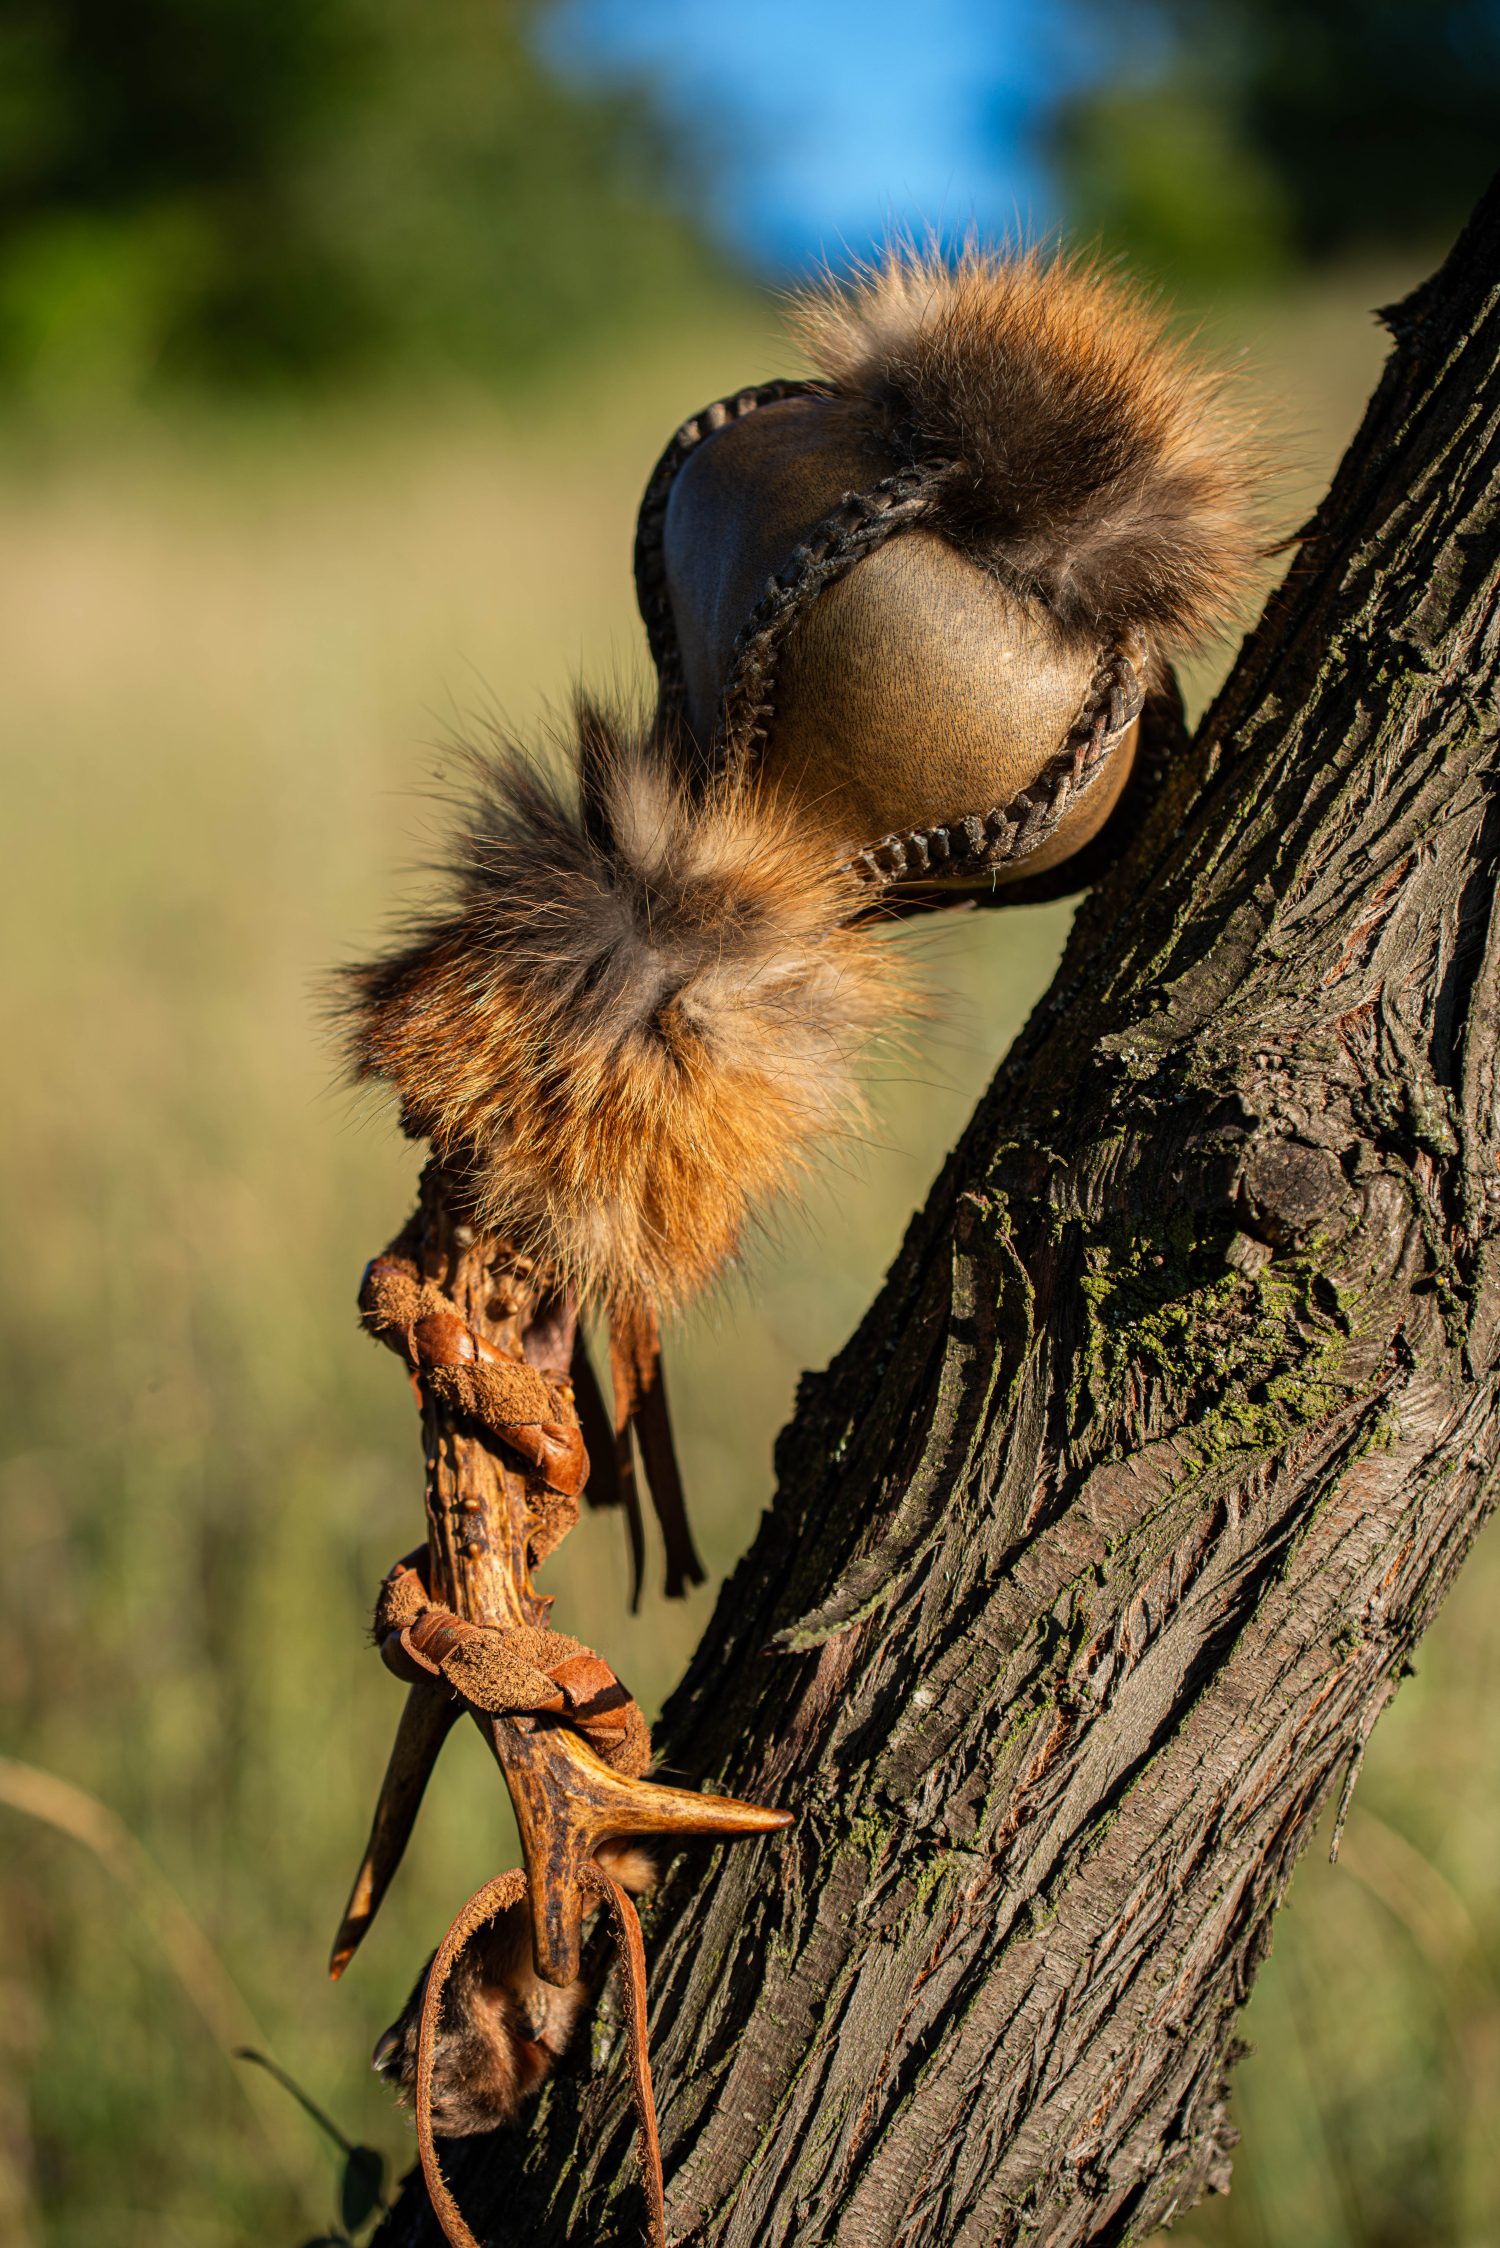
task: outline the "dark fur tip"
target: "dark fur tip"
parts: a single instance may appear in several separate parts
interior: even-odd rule
[[[1047,605],[1063,625],[1106,639],[1143,630],[1166,652],[1180,652],[1220,630],[1240,604],[1265,545],[1256,516],[1263,469],[1249,418],[1234,407],[1226,377],[1168,334],[1164,316],[1125,283],[1076,259],[970,249],[953,265],[936,255],[899,249],[846,284],[829,282],[797,300],[796,321],[818,370],[842,396],[862,406],[895,461],[925,463],[933,472],[933,517],[948,536]]]

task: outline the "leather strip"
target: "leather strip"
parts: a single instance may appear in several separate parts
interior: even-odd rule
[[[375,1614],[375,1638],[384,1664],[410,1685],[428,1679],[448,1688],[469,1710],[489,1716],[527,1715],[561,1723],[579,1735],[609,1768],[630,1777],[640,1777],[649,1762],[649,1730],[636,1702],[608,1664],[582,1642],[544,1627],[476,1625],[428,1598],[420,1570],[402,1562],[385,1579]]]
[[[617,1453],[622,1480],[633,1475],[629,1432],[634,1431],[666,1551],[666,1596],[682,1598],[689,1586],[705,1582],[706,1574],[693,1542],[667,1409],[658,1325],[654,1309],[643,1301],[615,1307],[610,1316],[611,1373],[614,1391]],[[638,1575],[633,1606],[638,1605],[640,1585]]]
[[[451,2248],[482,2248],[460,2211],[441,2168],[433,2130],[432,2101],[436,2035],[444,1990],[463,1945],[485,1922],[526,1898],[526,1876],[519,1868],[487,1881],[465,1904],[448,1929],[429,1969],[419,2025],[415,2107],[419,2156],[430,2203]],[[639,1920],[627,1891],[591,1862],[581,1870],[581,1887],[607,1907],[625,1986],[627,2043],[632,2097],[638,2124],[638,2157],[647,2207],[648,2248],[667,2248],[664,2184],[648,2046],[645,1959]]]
[[[374,1337],[405,1358],[414,1376],[443,1404],[473,1420],[501,1439],[533,1469],[548,1490],[575,1501],[586,1482],[589,1464],[569,1387],[551,1381],[526,1360],[498,1349],[459,1315],[449,1298],[434,1283],[424,1280],[402,1236],[365,1268],[359,1299],[363,1324]]]
[[[435,2062],[435,2040],[443,1993],[455,1962],[468,1938],[491,1917],[525,1900],[526,1876],[515,1868],[485,1883],[465,1904],[448,1929],[429,1969],[420,2020],[415,2093],[415,2119],[421,2168],[434,2214],[452,2248],[481,2248],[458,2207],[442,2171],[435,2143],[432,2118],[432,2091]]]
[[[647,2238],[651,2248],[666,2248],[666,2218],[663,2173],[649,2052],[645,1955],[638,1914],[626,1889],[595,1864],[584,1868],[583,1886],[593,1888],[608,1909],[625,1987],[627,2044],[633,2102],[638,2122],[638,2159],[647,2207]]]

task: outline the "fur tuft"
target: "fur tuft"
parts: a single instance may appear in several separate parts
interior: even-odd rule
[[[527,2098],[545,2081],[567,2048],[592,1991],[584,1977],[562,1988],[543,1982],[534,1967],[532,1918],[526,1903],[503,1908],[473,1936],[453,1964],[439,2012],[433,2087],[433,2127],[443,2138],[473,2135],[514,2119]],[[400,2016],[378,2039],[371,2062],[407,2108],[415,2105],[421,2015],[432,1961],[428,1960]],[[596,1850],[596,1862],[631,1894],[639,1895],[655,1887],[659,1871],[647,1845],[607,1840]]]
[[[400,1092],[406,1126],[466,1173],[479,1217],[594,1301],[676,1303],[702,1286],[735,1254],[752,1204],[794,1182],[818,1141],[859,1119],[852,1053],[903,1010],[897,973],[879,933],[847,924],[862,900],[805,814],[750,789],[691,795],[665,745],[582,709],[576,742],[585,804],[511,749],[479,760],[479,789],[451,863],[450,903],[418,924],[400,951],[340,977],[357,1074],[385,1078]]]
[[[1261,469],[1242,422],[1226,399],[1226,379],[1167,336],[1162,318],[1132,288],[1081,261],[970,248],[951,266],[939,254],[902,247],[846,284],[830,280],[795,298],[793,319],[816,369],[838,393],[866,409],[879,435],[901,462],[927,461],[940,468],[937,513],[948,536],[1046,601],[1063,625],[1110,636],[1141,628],[1169,652],[1180,652],[1225,625],[1242,598],[1259,551],[1254,502]]]

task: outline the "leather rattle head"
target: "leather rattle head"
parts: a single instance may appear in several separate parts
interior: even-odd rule
[[[1216,375],[1165,335],[1161,319],[1120,282],[1067,260],[971,251],[955,265],[910,252],[797,300],[797,323],[817,375],[767,384],[720,401],[684,425],[657,466],[641,508],[636,553],[637,592],[659,672],[663,709],[708,772],[761,778],[826,829],[835,854],[877,888],[928,901],[998,889],[1032,897],[1078,886],[1074,858],[1107,827],[1129,790],[1147,696],[1170,685],[1170,660],[1220,629],[1242,595],[1256,555],[1254,458]]]
[[[445,891],[384,956],[346,972],[342,990],[354,1068],[397,1089],[405,1121],[463,1181],[478,1222],[517,1245],[581,1298],[616,1308],[681,1303],[736,1257],[754,1211],[795,1185],[818,1147],[863,1117],[853,1058],[863,1042],[899,1028],[911,1006],[888,918],[935,904],[1057,895],[1091,880],[1136,821],[1178,738],[1170,660],[1230,616],[1254,560],[1253,461],[1216,378],[1190,359],[1124,286],[1075,264],[973,253],[952,267],[910,254],[802,300],[800,318],[817,376],[744,391],[687,422],[655,471],[640,515],[636,578],[661,682],[656,720],[637,726],[583,705],[556,772],[503,743],[475,761],[475,793],[455,835]]]

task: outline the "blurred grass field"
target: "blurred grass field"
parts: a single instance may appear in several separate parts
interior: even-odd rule
[[[364,2061],[450,1912],[511,1849],[497,1782],[476,1741],[455,1737],[378,1930],[340,1987],[323,1970],[400,1702],[364,1639],[372,1588],[421,1523],[418,1436],[400,1372],[355,1329],[357,1274],[407,1211],[416,1163],[384,1112],[341,1091],[316,1006],[318,974],[371,944],[437,839],[443,743],[494,716],[527,727],[583,676],[645,683],[628,564],[636,494],[674,422],[709,396],[782,367],[772,318],[753,307],[592,366],[524,415],[471,396],[297,416],[138,423],[0,454],[5,1053],[9,1058],[0,1537],[7,1561],[0,1748],[96,1795],[124,1821],[200,1925],[267,2047],[345,2126],[404,2165],[412,2146]],[[1339,1869],[1304,1867],[1250,2013],[1235,2194],[1177,2230],[1204,2248],[1368,2248],[1500,2240],[1500,1812],[1500,1549],[1484,1543],[1369,1755]],[[25,2248],[193,2248],[298,2242],[331,2215],[334,2160],[275,2087],[230,2061],[175,1977],[140,1898],[75,1840],[0,1805],[0,2242]],[[942,1018],[899,1082],[882,1087],[873,1143],[724,1297],[677,1336],[670,1370],[690,1495],[716,1577],[749,1540],[796,1375],[847,1334],[995,1061],[1051,973],[1069,915],[1059,906],[955,924],[922,939]],[[1224,325],[1301,448],[1286,515],[1317,495],[1384,354],[1368,313],[1402,278],[1368,273],[1270,315],[1248,306]],[[671,1686],[704,1622],[714,1587],[670,1611],[654,1589],[631,1620],[619,1524],[588,1519],[547,1570],[560,1625],[605,1649],[650,1706]]]

